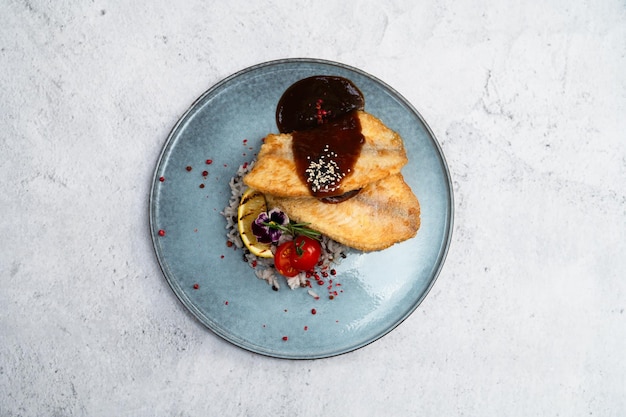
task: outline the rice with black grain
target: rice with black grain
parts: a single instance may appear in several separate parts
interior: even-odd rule
[[[275,270],[273,258],[261,258],[251,253],[243,243],[238,230],[237,219],[239,202],[247,187],[243,182],[243,178],[251,169],[254,163],[245,163],[239,167],[236,174],[230,181],[231,194],[228,206],[220,213],[226,218],[227,240],[243,252],[242,260],[248,263],[258,278],[266,281],[277,291],[280,287],[280,277],[284,278],[291,289],[310,286],[310,279],[319,280],[327,276],[333,264],[339,263],[346,255],[348,248],[326,236],[322,235],[320,241],[322,249],[320,259],[314,273],[314,279],[310,272],[302,272],[291,278],[284,277]],[[283,232],[278,244],[271,246],[274,253],[278,245],[294,238]]]

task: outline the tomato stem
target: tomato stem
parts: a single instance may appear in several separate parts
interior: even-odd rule
[[[298,256],[302,256],[303,252],[304,254],[303,248],[306,243],[304,240],[303,240],[296,244],[296,252]]]

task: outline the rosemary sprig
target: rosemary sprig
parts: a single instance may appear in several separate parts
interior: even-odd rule
[[[310,223],[294,223],[290,222],[286,225],[280,225],[274,222],[264,222],[264,224],[270,228],[277,229],[290,234],[294,236],[301,235],[318,240],[322,239],[321,238],[321,233],[307,227]]]

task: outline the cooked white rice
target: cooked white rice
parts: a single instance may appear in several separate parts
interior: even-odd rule
[[[346,255],[347,247],[325,236],[321,237],[322,252],[315,276],[302,272],[293,278],[285,278],[275,270],[273,258],[260,258],[251,253],[243,244],[237,226],[237,212],[240,200],[247,187],[242,180],[243,176],[252,169],[253,163],[240,165],[236,174],[230,181],[231,195],[228,206],[220,213],[226,218],[227,240],[243,251],[243,260],[251,267],[258,278],[266,281],[277,291],[280,287],[281,277],[286,280],[288,286],[292,289],[310,286],[310,280],[323,280],[327,278],[333,264],[339,263]],[[283,234],[278,244],[272,248],[274,252],[276,247],[285,241],[293,238],[287,234]]]

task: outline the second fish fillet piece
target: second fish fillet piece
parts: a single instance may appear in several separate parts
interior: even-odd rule
[[[382,250],[398,242],[406,240],[415,236],[420,226],[420,206],[418,200],[404,180],[401,174],[395,174],[368,185],[354,197],[343,202],[335,204],[324,203],[313,197],[284,198],[265,194],[269,207],[277,207],[289,215],[290,219],[298,222],[309,223],[308,227],[318,231],[343,244],[362,251]]]

